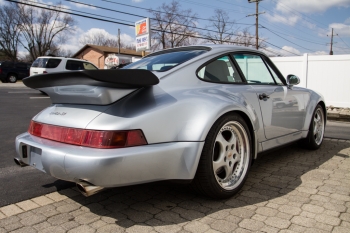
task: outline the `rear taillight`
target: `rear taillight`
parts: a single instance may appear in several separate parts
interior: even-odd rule
[[[43,71],[43,74],[49,73],[47,71]]]
[[[0,67],[0,74],[2,74],[2,69]]]
[[[99,148],[103,149],[118,148],[129,147],[133,146],[146,145],[147,142],[141,130],[115,131],[106,131],[88,130],[72,128],[58,126],[39,123],[31,121],[28,132],[35,136],[52,140],[64,143],[88,147]]]

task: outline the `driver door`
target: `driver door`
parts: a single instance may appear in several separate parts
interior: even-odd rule
[[[233,56],[241,70],[247,81],[253,88],[259,101],[264,127],[265,136],[267,140],[276,138],[297,132],[302,130],[306,112],[305,111],[304,101],[300,101],[298,97],[300,93],[292,88],[288,88],[287,86],[277,74],[273,68],[268,59],[259,54],[248,53],[240,54],[235,53]]]

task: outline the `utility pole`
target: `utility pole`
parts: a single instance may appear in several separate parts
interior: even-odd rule
[[[118,29],[118,54],[120,54],[120,29]]]
[[[333,30],[335,29],[332,28],[331,40],[330,47],[330,51],[329,55],[333,55],[333,49],[332,51],[333,43]]]
[[[255,16],[256,18],[256,34],[255,32],[256,36],[256,48],[258,51],[259,47],[259,43],[258,28],[259,23],[258,25],[258,15],[261,14],[266,13],[264,12],[259,13],[258,6],[260,1],[263,1],[261,0],[248,0],[249,3],[251,3],[255,2],[256,4],[256,13],[254,14],[247,15],[247,17],[251,16]]]

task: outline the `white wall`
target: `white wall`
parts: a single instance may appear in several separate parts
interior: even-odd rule
[[[275,64],[285,77],[289,74],[297,75],[301,81],[299,86],[309,88],[322,94],[326,101],[326,105],[328,106],[332,105],[336,107],[350,107],[350,55],[325,55],[311,56],[305,53],[303,56],[295,57],[272,57],[270,58]]]

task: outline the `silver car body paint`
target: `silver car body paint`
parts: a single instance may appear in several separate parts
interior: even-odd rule
[[[257,51],[239,47],[210,45],[211,50],[164,72],[153,72],[160,80],[159,85],[130,90],[109,89],[79,86],[80,90],[93,90],[94,94],[88,98],[81,95],[74,97],[74,87],[57,87],[47,90],[56,103],[44,110],[33,118],[34,121],[68,127],[99,130],[117,130],[142,129],[149,145],[118,149],[96,149],[65,144],[40,138],[24,133],[16,138],[17,157],[24,162],[60,179],[72,181],[86,180],[98,186],[109,187],[172,179],[193,179],[207,134],[217,119],[226,113],[237,112],[243,115],[252,129],[255,147],[255,158],[257,153],[306,137],[314,110],[318,103],[324,102],[323,97],[315,92],[304,88],[273,85],[225,84],[206,82],[196,77],[197,69],[210,60],[231,52],[252,52],[263,55]],[[20,147],[28,144],[29,159],[23,159]],[[269,94],[270,98],[266,100],[258,100],[261,93]],[[292,109],[287,107],[288,102],[294,105]],[[71,103],[63,104],[71,99]]]

